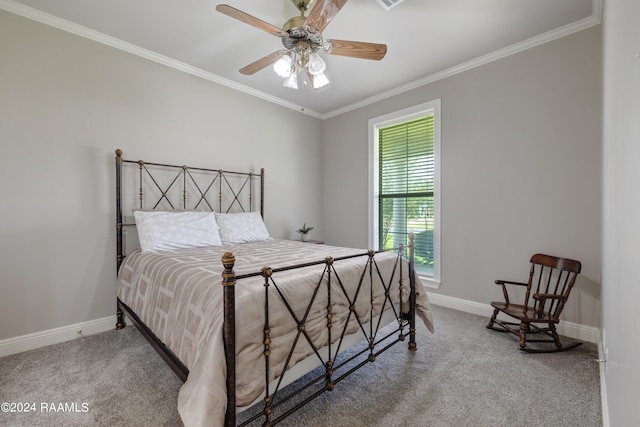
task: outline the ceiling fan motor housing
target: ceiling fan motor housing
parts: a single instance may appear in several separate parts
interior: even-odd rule
[[[305,25],[307,19],[304,15],[304,9],[301,9],[301,16],[298,16],[291,18],[283,25],[283,29],[288,33],[289,37],[283,37],[282,42],[284,47],[289,50],[304,51],[302,50],[313,51],[317,51],[323,46],[323,38],[320,32],[311,32]],[[296,5],[304,3],[308,7],[314,0],[301,1],[303,0],[292,0]]]

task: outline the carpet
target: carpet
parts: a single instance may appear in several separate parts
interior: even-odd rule
[[[403,342],[378,357],[376,361],[338,383],[334,391],[324,394],[281,424],[285,426],[341,426],[350,427],[393,426],[456,427],[537,426],[602,426],[597,346],[588,343],[564,353],[546,354],[525,354],[519,351],[516,336],[485,329],[487,318],[441,307],[433,306],[436,334],[431,335],[421,323],[418,329],[418,350],[410,353]],[[176,404],[181,382],[134,327],[130,326],[123,330],[106,332],[22,353],[0,358],[0,401],[9,403],[0,414],[0,425],[9,426],[181,426]]]

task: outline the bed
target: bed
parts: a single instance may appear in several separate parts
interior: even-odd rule
[[[134,323],[184,383],[178,397],[178,409],[185,426],[276,424],[323,392],[339,389],[338,383],[359,368],[375,361],[377,356],[399,342],[408,341],[409,350],[416,350],[416,316],[433,332],[432,319],[426,294],[414,270],[412,235],[403,246],[387,253],[271,238],[264,224],[264,169],[257,173],[192,167],[125,159],[121,150],[116,150],[117,328],[125,327],[125,315]]]

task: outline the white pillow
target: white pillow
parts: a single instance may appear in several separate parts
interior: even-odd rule
[[[216,219],[220,229],[220,236],[223,244],[234,244],[263,241],[270,238],[269,233],[259,212],[230,213],[224,214],[216,213]]]
[[[134,214],[140,245],[142,251],[169,250],[222,245],[219,229],[214,212],[178,211],[147,211],[135,210]]]

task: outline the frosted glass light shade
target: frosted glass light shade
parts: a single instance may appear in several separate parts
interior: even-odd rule
[[[298,82],[297,73],[290,73],[290,74],[285,80],[283,84],[284,87],[291,89],[297,90],[298,88]]]
[[[288,55],[284,54],[279,60],[274,63],[273,68],[277,75],[283,78],[289,78],[292,72],[292,58]]]
[[[318,89],[322,88],[326,86],[330,83],[329,80],[324,73],[320,73],[320,74],[313,76],[312,82],[313,84],[313,89]]]
[[[326,64],[319,54],[314,52],[309,55],[309,59],[308,68],[309,72],[313,75],[316,76],[323,73],[326,69]]]

